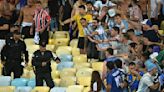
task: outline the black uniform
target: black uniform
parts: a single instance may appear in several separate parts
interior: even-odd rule
[[[48,87],[49,86],[51,88],[55,87],[54,86],[54,85],[51,75],[51,60],[54,59],[52,60],[56,60],[59,58],[55,58],[52,53],[51,51],[47,50],[43,52],[42,52],[39,50],[38,50],[34,52],[32,60],[32,64],[34,67],[34,71],[36,75],[36,86],[43,86],[43,80],[45,80]],[[42,66],[43,61],[44,62],[46,62],[46,65],[44,66]]]
[[[10,76],[12,71],[14,74],[14,78],[18,78],[22,75],[23,71],[23,65],[22,67],[21,62],[23,62],[24,58],[23,60],[23,56],[25,56],[25,60],[27,64],[28,62],[28,52],[26,50],[26,45],[24,41],[20,40],[17,41],[17,42],[12,38],[7,40],[6,39],[6,44],[3,48],[1,52],[1,60],[5,62],[3,70],[4,74],[2,75],[9,76]]]

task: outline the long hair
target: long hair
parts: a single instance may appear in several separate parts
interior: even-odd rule
[[[96,81],[97,83],[97,91],[93,91],[96,92],[100,92],[102,87],[103,82],[102,81],[100,75],[98,71],[93,71],[92,74],[91,83],[91,87],[90,85],[92,92],[93,90],[93,85]]]

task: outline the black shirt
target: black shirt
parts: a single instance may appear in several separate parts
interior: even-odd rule
[[[147,38],[148,38],[149,41],[154,42],[158,42],[160,40],[155,31],[153,30],[146,30],[148,31],[143,31],[143,36]]]
[[[51,72],[51,62],[52,58],[54,61],[55,59],[53,56],[52,52],[48,50],[47,50],[43,52],[42,52],[39,50],[38,50],[34,52],[32,59],[32,65],[35,66],[35,72],[38,73],[44,73]],[[42,66],[42,63],[45,62],[47,63],[46,66]]]

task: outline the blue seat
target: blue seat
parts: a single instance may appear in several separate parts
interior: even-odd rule
[[[57,70],[59,70],[59,71],[65,68],[72,68],[74,64],[72,63],[74,62],[62,62],[57,65]]]
[[[72,55],[65,54],[62,54],[58,57],[62,60],[60,61],[72,61]]]
[[[9,76],[0,76],[0,86],[10,86],[11,81],[11,77]]]
[[[36,82],[35,79],[30,79],[27,84],[27,86],[34,88],[36,86]]]
[[[27,86],[23,86],[25,87],[17,87],[15,91],[16,92],[31,92],[32,90],[32,88]]]
[[[21,87],[22,86],[26,86],[28,81],[28,79],[22,78],[17,78],[13,80],[12,79],[11,86]]]
[[[66,89],[68,88],[64,87],[55,87],[51,89],[50,92],[66,92]]]

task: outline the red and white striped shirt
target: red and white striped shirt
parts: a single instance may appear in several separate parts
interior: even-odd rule
[[[47,22],[51,21],[51,18],[47,11],[42,9],[41,11],[37,11],[36,9],[34,16],[33,21],[34,19],[35,25],[35,30],[38,31],[43,28],[45,27]]]

